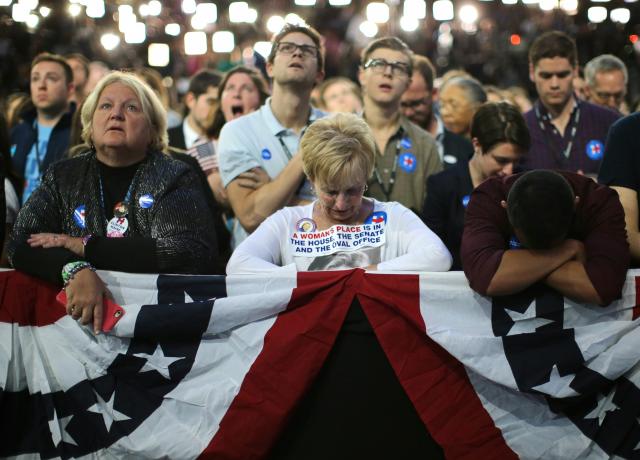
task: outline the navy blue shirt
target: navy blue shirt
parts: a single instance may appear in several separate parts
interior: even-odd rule
[[[564,170],[574,172],[582,171],[584,174],[597,175],[604,155],[604,147],[609,128],[621,115],[609,109],[576,99],[576,104],[563,136],[551,123],[548,111],[544,105],[538,100],[532,109],[524,114],[531,136],[531,147],[523,162],[524,169],[545,169]],[[566,149],[569,149],[569,155],[565,156]]]

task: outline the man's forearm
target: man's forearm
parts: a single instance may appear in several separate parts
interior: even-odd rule
[[[294,197],[301,182],[301,178],[290,178],[293,180],[276,181],[266,184],[253,192],[254,206],[254,212],[259,221],[258,225],[269,216],[290,203]]]
[[[494,296],[513,294],[522,290],[537,282],[545,279],[550,274],[575,256],[575,246],[566,242],[557,248],[546,250],[533,250],[521,249],[505,251],[499,266],[487,289],[487,295]]]
[[[254,231],[262,221],[275,212],[288,204],[296,192],[304,176],[300,160],[294,158],[281,172],[274,180],[263,185],[256,190],[252,190],[240,187],[234,180],[227,189],[231,205],[242,226],[249,232]]]
[[[581,262],[574,260],[570,260],[549,274],[545,280],[546,284],[573,300],[586,303],[590,303],[602,305],[602,301],[591,281],[584,266]]]

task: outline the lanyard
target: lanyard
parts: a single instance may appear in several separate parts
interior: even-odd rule
[[[572,115],[570,122],[572,126],[569,143],[568,143],[566,148],[562,152],[563,156],[568,159],[570,155],[573,144],[577,131],[579,121],[580,117],[580,107],[578,104]],[[538,104],[535,104],[535,110],[536,118],[542,131],[545,132],[546,128],[544,122],[545,121],[551,122],[549,115],[541,115]],[[545,134],[545,142],[550,151],[553,151],[549,139]]]
[[[126,217],[128,214],[131,197],[134,184],[136,181],[140,169],[139,166],[129,186],[124,199],[122,202],[120,202],[123,208],[122,215],[118,216],[115,216],[115,211],[114,214],[115,217]],[[106,210],[106,205],[104,196],[104,192],[102,179],[102,175],[99,171],[98,176],[99,174],[100,202],[104,219],[108,223],[110,219],[107,219]]]
[[[397,169],[398,159],[400,151],[400,140],[396,140],[396,145],[395,156],[389,180],[389,188],[385,187],[383,180],[377,166],[374,167],[374,177],[377,183],[379,184],[386,199],[388,202],[394,188]]]
[[[42,162],[40,157],[39,148],[39,125],[36,118],[36,120],[34,120],[35,138],[35,142],[34,142],[36,158],[38,169],[38,175],[41,176],[42,172]]]
[[[292,155],[289,149],[288,148],[280,135],[275,136],[277,137],[283,149],[283,150],[289,161],[292,160]]]
[[[283,150],[289,161],[292,160],[292,156],[293,156],[291,152],[282,138],[282,134],[287,132],[283,131],[276,135],[276,136]],[[301,138],[304,133],[306,129],[313,120],[309,119],[304,127],[301,132],[299,138]]]

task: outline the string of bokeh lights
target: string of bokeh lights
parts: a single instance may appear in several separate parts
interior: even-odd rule
[[[431,14],[432,19],[441,23],[438,39],[439,43],[446,46],[453,38],[448,24],[458,20],[461,30],[472,35],[477,31],[477,23],[481,15],[481,4],[495,1],[487,0],[468,1],[455,8],[452,0],[434,0],[429,10],[426,0],[403,0],[401,7],[398,0],[390,2],[368,2],[357,30],[369,39],[379,34],[380,25],[397,19],[399,28],[408,33],[417,31],[424,20]],[[183,24],[172,22],[165,24],[164,33],[170,37],[183,37],[185,55],[202,55],[209,51],[209,42],[213,53],[231,53],[236,47],[235,34],[230,30],[215,30],[220,14],[226,14],[229,23],[242,23],[257,24],[260,12],[244,1],[230,2],[226,11],[219,11],[217,4],[210,2],[198,3],[194,0],[181,0],[181,10],[187,21]],[[147,17],[161,16],[164,7],[159,0],[151,0],[137,5],[120,4],[114,14],[114,29],[103,33],[99,40],[106,51],[114,51],[123,41],[128,44],[141,45],[147,43],[147,27],[144,21]],[[48,6],[39,6],[39,0],[0,0],[0,7],[10,7],[13,21],[25,24],[28,30],[35,31],[43,18],[47,18],[52,13]],[[587,10],[587,18],[590,23],[597,24],[608,20],[620,24],[627,24],[631,16],[630,8],[604,6],[611,0],[590,0]],[[547,12],[561,10],[569,16],[578,14],[579,0],[500,0],[505,5],[523,4]],[[68,14],[75,18],[83,14],[92,19],[101,19],[108,13],[104,0],[68,0],[66,7]],[[166,43],[148,43],[148,65],[156,67],[166,67],[170,61],[170,46]],[[284,15],[272,15],[265,19],[263,26],[269,33],[276,34],[286,23],[305,24],[305,19],[298,14],[291,13]],[[270,51],[271,44],[267,41],[256,41],[252,47],[254,51],[266,57]],[[351,5],[351,0],[328,0],[329,6],[339,8]],[[294,0],[294,5],[301,7],[314,7],[317,0]],[[520,37],[515,34],[510,37],[511,44],[517,47],[520,43]],[[638,46],[638,35],[631,35],[628,39]],[[625,0],[625,3],[634,3],[639,0]]]

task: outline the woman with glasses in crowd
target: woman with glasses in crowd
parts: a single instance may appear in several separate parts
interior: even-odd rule
[[[525,121],[517,107],[505,102],[483,104],[476,112],[471,122],[471,135],[474,153],[468,163],[460,163],[455,166],[428,178],[427,187],[429,191],[422,213],[423,221],[443,240],[453,257],[452,270],[461,270],[462,266],[459,253],[464,223],[464,215],[472,190],[488,178],[494,176],[506,176],[514,173],[514,168],[529,149],[530,137]]]

